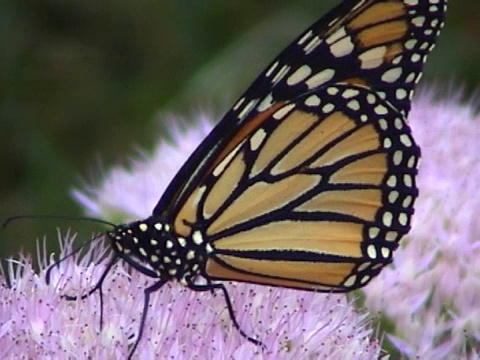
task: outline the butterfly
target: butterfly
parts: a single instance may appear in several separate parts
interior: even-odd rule
[[[218,291],[223,294],[230,317],[237,330],[249,341],[261,345],[261,341],[248,336],[239,326],[224,281],[236,281],[324,292],[347,292],[365,286],[388,264],[403,235],[408,234],[417,194],[416,179],[420,150],[413,137],[407,121],[414,89],[422,74],[422,68],[444,23],[446,0],[345,0],[309,28],[285,49],[258,77],[193,153],[173,179],[148,218],[116,226],[107,232],[115,255],[98,284],[89,294],[99,289],[108,271],[119,258],[135,269],[157,281],[144,290],[145,297],[139,332],[131,353],[131,357],[141,340],[151,294],[170,281],[176,281],[195,291]]]

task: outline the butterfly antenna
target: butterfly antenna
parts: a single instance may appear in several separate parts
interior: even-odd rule
[[[95,218],[87,217],[76,217],[66,216],[44,215],[20,215],[14,216],[8,218],[3,222],[2,226],[4,229],[11,223],[15,221],[27,219],[48,219],[59,220],[80,221],[88,221],[101,224],[108,225],[114,227],[117,225],[113,223],[105,220]]]

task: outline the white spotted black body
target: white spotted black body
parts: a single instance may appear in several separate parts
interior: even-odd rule
[[[208,255],[212,250],[211,246],[203,241],[200,231],[195,232],[192,237],[183,238],[173,233],[171,225],[153,216],[142,221],[137,221],[118,226],[107,234],[112,242],[112,246],[119,256],[136,269],[152,277],[157,277],[163,280],[170,280],[175,279],[183,285],[187,286],[192,283],[205,267],[205,263]]]

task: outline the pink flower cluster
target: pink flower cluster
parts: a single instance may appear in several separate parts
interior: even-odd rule
[[[385,269],[365,290],[367,307],[371,312],[380,311],[395,324],[395,331],[387,337],[402,353],[410,358],[432,359],[463,358],[477,358],[480,354],[480,260],[480,222],[478,216],[480,209],[480,117],[471,105],[460,105],[460,96],[453,94],[446,100],[435,100],[432,91],[417,95],[412,107],[410,121],[415,137],[423,150],[419,173],[418,184],[420,193],[413,218],[413,227],[400,249],[396,251],[393,266]]]

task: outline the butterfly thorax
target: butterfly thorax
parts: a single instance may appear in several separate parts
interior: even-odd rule
[[[195,232],[188,238],[179,236],[173,232],[171,224],[153,216],[147,219],[117,226],[108,233],[114,249],[118,255],[133,267],[148,276],[160,278],[164,280],[175,279],[185,285],[191,283],[194,278],[201,273],[205,266],[207,255],[212,249],[208,244],[204,242],[200,232]]]

